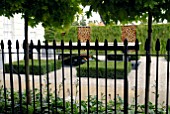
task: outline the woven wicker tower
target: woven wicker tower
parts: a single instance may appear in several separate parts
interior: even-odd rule
[[[136,40],[136,25],[132,25],[128,26],[122,26],[121,31],[122,29],[122,35],[121,38],[123,42],[126,38],[128,41],[129,42],[135,42]]]
[[[88,39],[90,42],[90,34],[91,30],[90,27],[85,26],[87,27],[82,26],[84,27],[78,27],[78,33],[77,37],[78,35],[78,40],[80,40],[82,42],[86,42]]]

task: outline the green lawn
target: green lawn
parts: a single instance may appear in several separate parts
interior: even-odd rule
[[[124,78],[124,62],[120,61],[121,62],[116,62],[116,78],[120,79]],[[106,71],[105,62],[103,61],[98,61],[98,77],[101,78],[106,78]],[[114,68],[115,70],[114,65],[115,63],[111,61],[108,61],[107,64],[107,78],[111,78],[111,79],[115,78],[115,77]],[[84,77],[88,77],[88,72],[87,63],[86,63],[80,66],[80,73],[77,71],[79,71],[79,67],[76,67],[77,72],[77,76]],[[96,62],[94,61],[90,61],[89,64],[89,77],[96,78]],[[127,70],[128,74],[131,70],[132,69],[131,64],[132,63],[128,62],[127,67],[128,68]]]
[[[47,70],[46,60],[41,60],[40,63],[41,61],[41,66],[39,66],[39,61],[37,60],[32,61],[34,62],[33,69],[32,66],[32,62],[30,59],[29,64],[30,74],[34,74],[37,75],[42,74],[42,75],[46,73],[49,72],[56,70],[61,68],[61,61],[58,61],[57,59],[56,64],[56,69],[54,67],[54,60],[48,60],[48,71]],[[19,73],[21,74],[25,74],[25,64],[24,60],[20,60],[22,61],[19,61],[19,67],[17,63],[18,62],[14,62],[12,63],[13,67],[13,73],[18,73],[18,67],[19,69]],[[10,72],[10,68],[9,64],[5,64],[5,73],[9,73]]]

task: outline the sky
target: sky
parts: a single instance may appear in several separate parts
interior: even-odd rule
[[[88,18],[85,16],[86,22],[87,24],[90,20],[91,21],[97,20],[99,24],[100,21],[101,23],[101,19],[99,14],[95,12],[92,12],[92,16],[89,18]],[[89,8],[91,7],[87,6],[84,8],[82,7],[84,13],[82,14],[86,15],[85,14],[85,12],[89,10]],[[80,18],[81,20],[81,17]]]

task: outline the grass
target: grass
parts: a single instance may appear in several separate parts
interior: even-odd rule
[[[61,68],[61,61],[56,61],[56,69],[54,66],[54,60],[48,60],[48,72],[47,69],[46,60],[41,60],[40,63],[41,61],[41,65],[39,64],[39,60],[33,60],[33,65],[32,66],[32,61],[30,60],[29,59],[29,64],[30,74],[40,75],[40,74],[42,75],[46,73],[49,73],[50,72]],[[16,73],[25,74],[25,62],[26,61],[23,60],[19,61],[19,67],[17,62],[14,62],[12,63],[13,73]],[[5,73],[10,73],[10,66],[9,64],[5,64]]]
[[[119,79],[123,79],[124,77],[124,62],[120,61],[122,62],[116,62],[116,78]],[[104,61],[98,61],[98,77],[101,78],[106,78],[106,65]],[[115,77],[114,68],[115,70],[114,65],[115,63],[111,61],[107,61],[107,78],[109,78],[114,79]],[[80,66],[80,72],[77,71],[79,71],[79,67],[76,68],[77,72],[77,76],[80,77],[78,76],[83,77],[88,77],[88,72],[87,63]],[[96,62],[94,61],[90,61],[89,64],[89,77],[96,78]],[[131,64],[132,63],[128,62],[127,67],[127,72],[128,74],[131,70],[132,69]]]

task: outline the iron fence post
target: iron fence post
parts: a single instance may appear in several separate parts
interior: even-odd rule
[[[127,71],[127,61],[128,63],[127,59],[128,60],[127,56],[128,58],[127,54],[128,48],[128,43],[127,39],[125,39],[124,44],[124,113],[127,114],[128,114],[128,84]]]
[[[138,103],[138,97],[137,99],[138,95],[138,55],[139,47],[139,43],[138,39],[136,39],[135,44],[135,58],[136,56],[135,65],[135,71],[136,69],[135,76],[135,113],[138,113],[138,105],[137,107]]]
[[[167,86],[166,99],[166,114],[168,114],[169,108],[168,104],[169,106],[169,67],[170,53],[170,39],[168,39],[166,47],[167,55]]]
[[[4,58],[5,54],[4,53],[4,44],[3,40],[1,40],[1,44],[2,54],[2,62],[3,66],[2,64],[3,70],[3,77],[4,91],[4,97],[5,101],[4,99],[5,103],[5,111],[4,111],[6,114],[7,110],[7,101],[6,97],[7,99],[6,92],[6,84],[5,71],[5,67],[4,62],[5,64]]]
[[[11,46],[12,44],[10,40],[8,40],[8,45],[9,55],[9,59],[10,73],[10,82],[11,96],[11,100],[12,114],[16,113],[15,112],[14,107],[15,104],[14,103],[14,92],[13,79],[13,73],[12,60],[12,53]]]
[[[159,95],[158,90],[158,73],[159,59],[159,55],[160,47],[160,43],[159,39],[157,39],[155,47],[156,53],[156,87],[155,100],[155,113],[157,114],[158,112],[158,99]]]
[[[117,63],[117,41],[115,38],[114,43],[114,54],[115,58],[114,63],[114,98],[115,96],[114,101],[115,107],[114,105],[115,111],[114,110],[115,114],[117,113],[117,104],[116,106],[117,102],[117,80],[116,82],[117,78],[116,80],[117,76],[116,78],[117,73],[116,69]]]

